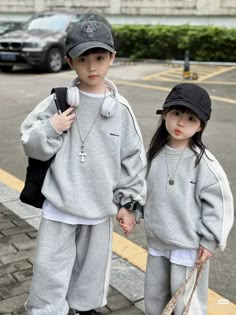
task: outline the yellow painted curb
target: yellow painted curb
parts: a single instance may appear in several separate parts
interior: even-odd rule
[[[146,269],[147,251],[136,244],[132,242],[126,238],[122,236],[117,233],[113,232],[113,252],[119,256],[125,259],[132,264],[139,268],[140,270],[145,271]]]
[[[113,232],[113,252],[124,259],[144,272],[146,269],[147,251],[131,241],[117,233]],[[209,289],[208,292],[208,315],[236,315],[236,305]],[[12,175],[1,169],[0,170],[0,183],[2,183],[18,192],[22,191],[24,184],[24,182]]]
[[[0,182],[4,183],[4,184],[13,189],[19,192],[23,189],[24,183],[24,182],[12,175],[1,169],[0,170]]]
[[[235,315],[236,313],[236,305],[230,302],[230,301],[219,295],[215,292],[209,289],[208,292],[208,311],[207,315]]]

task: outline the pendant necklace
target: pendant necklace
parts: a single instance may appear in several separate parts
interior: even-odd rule
[[[169,185],[174,185],[175,183],[175,182],[174,178],[176,173],[181,160],[186,149],[186,147],[182,152],[177,163],[176,167],[172,176],[171,176],[169,171],[168,162],[166,150],[165,151],[165,155],[166,165],[167,171],[168,181]]]
[[[101,111],[101,108],[104,102],[106,93],[106,89],[105,87],[104,95],[100,107],[99,105],[99,110],[97,115],[96,116],[89,129],[89,130],[84,138],[82,138],[80,129],[77,114],[76,117],[76,123],[78,130],[79,135],[81,143],[80,151],[79,154],[80,158],[80,162],[85,162],[85,157],[86,159],[87,153],[85,151],[84,147],[86,142],[89,135],[93,129],[96,123]]]

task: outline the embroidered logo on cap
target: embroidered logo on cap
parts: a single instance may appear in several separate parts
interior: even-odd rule
[[[182,93],[182,88],[180,87],[176,87],[171,94],[171,98],[176,99],[181,99],[183,98]]]
[[[91,39],[94,38],[96,30],[95,26],[91,24],[87,24],[87,26],[86,24],[83,30],[83,32],[87,37],[87,38]]]

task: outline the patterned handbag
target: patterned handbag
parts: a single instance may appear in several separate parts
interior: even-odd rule
[[[161,315],[171,315],[175,308],[179,297],[182,295],[187,285],[195,273],[196,273],[196,277],[194,281],[194,283],[191,294],[184,311],[183,314],[184,315],[188,315],[191,303],[192,298],[195,290],[198,284],[204,268],[204,264],[196,264],[192,269],[188,277],[187,278],[180,287],[179,287],[166,306]]]

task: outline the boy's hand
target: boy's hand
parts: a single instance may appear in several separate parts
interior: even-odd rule
[[[127,235],[132,231],[136,224],[135,217],[130,211],[123,207],[121,208],[120,208],[117,214],[116,218],[119,223],[119,224],[124,231],[125,235]]]
[[[200,247],[198,251],[198,258],[196,262],[199,264],[203,264],[204,263],[213,255],[212,252],[211,252],[205,248],[201,246]]]
[[[57,113],[54,114],[50,119],[52,124],[59,132],[63,132],[68,130],[71,126],[74,121],[74,120],[76,116],[74,112],[73,114],[73,110],[76,108],[74,107],[70,107],[62,113],[61,114]]]

